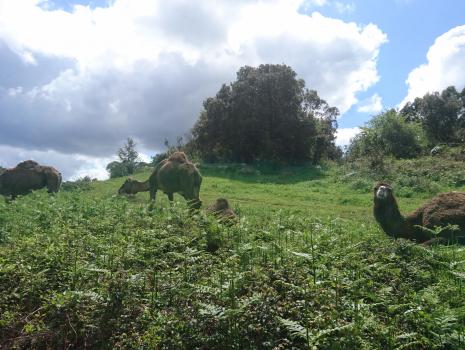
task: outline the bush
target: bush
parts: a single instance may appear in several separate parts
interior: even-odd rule
[[[107,165],[106,169],[109,173],[110,174],[110,178],[114,178],[126,176],[130,174],[128,168],[124,163],[116,161],[113,161]]]
[[[361,191],[364,188],[369,189],[375,181],[385,180],[391,182],[396,189],[396,193],[401,197],[411,197],[415,194],[422,193],[429,196],[445,190],[445,188],[453,186],[458,187],[462,186],[462,180],[465,180],[465,171],[463,166],[463,162],[451,159],[443,158],[439,161],[437,157],[425,157],[414,159],[396,160],[390,156],[383,159],[383,165],[382,170],[372,167],[368,159],[364,158],[354,161],[346,162],[344,166],[338,169],[340,181],[348,184],[352,189]],[[368,187],[364,187],[370,184],[372,184]]]
[[[367,126],[363,128],[363,131],[354,138],[349,145],[347,154],[348,158],[353,159],[364,157],[378,160],[386,155],[390,155],[396,158],[413,158],[418,156],[425,152],[426,148],[426,140],[422,130],[420,124],[412,122],[408,123],[395,110],[391,109],[375,117],[369,121]]]
[[[77,191],[75,190],[87,191],[91,189],[91,183],[97,179],[92,179],[88,176],[86,176],[73,181],[67,181],[62,184],[61,189],[64,191]]]

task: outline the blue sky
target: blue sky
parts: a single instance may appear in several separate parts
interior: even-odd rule
[[[61,9],[68,12],[72,12],[75,5],[80,5],[87,6],[93,9],[97,7],[107,7],[111,5],[111,0],[53,0],[51,1],[47,1],[42,4],[42,8],[43,7],[49,10],[56,9]]]
[[[383,107],[394,107],[402,101],[407,93],[407,86],[405,82],[410,72],[416,67],[427,62],[426,55],[436,38],[453,28],[465,24],[465,1],[459,0],[428,1],[416,0],[355,0],[353,1],[340,1],[347,7],[344,11],[328,2],[325,6],[309,6],[301,11],[307,13],[316,10],[327,16],[363,24],[374,23],[387,35],[388,41],[381,47],[378,62],[378,72],[380,80],[365,92],[361,92],[356,96],[361,100],[369,97],[377,92],[382,98]],[[357,106],[353,106],[340,121],[340,127],[352,127],[359,126],[371,118],[370,113],[357,113]]]
[[[145,159],[164,149],[165,138],[173,142],[190,129],[199,116],[203,99],[214,95],[223,83],[232,82],[240,66],[266,63],[289,64],[308,85],[341,111],[337,143],[345,145],[373,115],[431,91],[439,91],[452,84],[461,90],[465,85],[465,1],[376,0],[216,0],[75,0],[0,0],[0,166],[11,166],[27,158],[57,166],[68,179],[88,175],[105,178],[105,167],[128,136],[135,138]]]

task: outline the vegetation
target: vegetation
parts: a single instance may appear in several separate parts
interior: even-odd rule
[[[428,198],[437,193],[449,189],[456,189],[465,184],[465,170],[462,159],[453,159],[461,153],[454,153],[448,154],[445,152],[437,156],[431,156],[413,159],[396,160],[392,157],[382,158],[380,162],[377,166],[373,166],[372,160],[364,158],[355,161],[347,162],[337,170],[340,181],[346,184],[355,190],[365,192],[372,188],[374,182],[380,180],[388,180],[396,189],[396,194],[405,197],[417,197]]]
[[[63,191],[78,191],[76,190],[85,191],[90,191],[92,188],[91,183],[94,181],[99,181],[96,179],[92,179],[88,176],[84,176],[84,177],[78,179],[74,181],[67,181],[62,184],[61,189]]]
[[[430,145],[442,143],[465,142],[465,88],[459,93],[453,85],[440,92],[428,93],[421,98],[417,98],[412,102],[407,103],[400,112],[408,122],[420,122],[426,133]]]
[[[224,225],[202,211],[192,216],[182,199],[171,208],[165,196],[153,209],[149,206],[147,192],[128,198],[114,195],[121,184],[121,179],[85,182],[91,190],[70,189],[51,196],[41,190],[8,203],[0,201],[0,348],[193,349],[285,349],[289,348],[358,349],[459,349],[465,347],[465,250],[459,246],[425,248],[404,240],[392,240],[372,220],[371,173],[350,174],[355,170],[349,166],[285,167],[277,170],[263,164],[257,167],[227,164],[201,167],[203,181],[201,197],[206,205],[219,197],[227,198],[240,219],[235,225]],[[406,212],[415,208],[432,192],[456,188],[452,179],[462,177],[463,167],[436,169],[429,181],[435,186],[423,191],[401,181],[405,175],[396,170],[408,166],[412,171],[429,173],[435,159],[427,158],[423,163],[407,164],[413,160],[391,161],[384,164],[393,180],[397,182],[399,206]],[[139,180],[146,179],[150,172],[135,174]],[[358,187],[354,177],[371,185]]]
[[[266,64],[255,68],[247,66],[241,68],[237,73],[237,80],[229,85],[223,85],[215,97],[204,100],[204,108],[192,131],[194,147],[205,161],[215,161],[251,162],[256,160],[273,161],[286,164],[311,160],[316,163],[325,158],[335,159],[341,155],[335,145],[336,119],[339,113],[336,107],[331,107],[319,97],[316,91],[306,89],[304,81],[296,78],[296,74],[289,66]]]
[[[108,164],[106,168],[110,175],[110,178],[120,177],[129,175],[133,174],[136,169],[141,165],[138,161],[139,156],[136,148],[136,144],[134,140],[129,137],[126,142],[118,151],[118,157],[120,161],[114,161]]]
[[[391,109],[372,118],[362,130],[351,142],[348,148],[348,158],[355,159],[364,157],[371,158],[381,155],[390,155],[396,158],[414,158],[419,156],[425,151],[426,145],[426,140],[422,132],[421,125],[417,122],[406,122],[404,118],[393,109]]]
[[[179,138],[175,147],[166,142],[167,151],[152,158],[155,164],[180,149],[193,158],[216,162],[199,166],[203,177],[200,196],[206,208],[218,198],[226,198],[231,207],[221,207],[228,219],[190,210],[177,194],[174,206],[162,195],[154,206],[146,192],[128,197],[115,195],[123,180],[114,178],[134,173],[137,180],[146,180],[152,172],[139,164],[135,141],[130,138],[118,151],[119,160],[107,165],[111,180],[102,182],[85,178],[63,184],[62,191],[51,196],[43,190],[0,203],[0,348],[27,349],[290,349],[465,349],[465,248],[457,246],[421,246],[405,240],[394,240],[381,231],[372,216],[372,185],[379,179],[393,183],[402,213],[410,211],[435,194],[453,189],[465,191],[465,148],[465,93],[451,87],[440,93],[428,94],[406,105],[401,111],[388,110],[373,118],[349,146],[343,164],[327,163],[342,156],[334,142],[338,109],[331,107],[284,65],[262,65],[257,68],[241,67],[233,84],[223,86],[214,98],[208,98],[187,142]],[[439,143],[454,144],[458,147],[434,147]],[[321,164],[312,166],[294,165],[304,163]],[[217,213],[215,204],[209,210]]]
[[[384,161],[386,157],[392,156],[398,159],[416,158],[426,154],[443,152],[444,148],[450,154],[448,147],[442,147],[439,145],[459,146],[462,151],[465,144],[465,89],[460,93],[452,86],[440,92],[429,93],[408,103],[399,111],[392,109],[375,116],[363,127],[361,132],[353,138],[347,149],[346,157],[350,160],[370,160],[370,168],[379,168]]]

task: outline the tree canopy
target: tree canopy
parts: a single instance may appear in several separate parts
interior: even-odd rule
[[[135,169],[138,165],[138,161],[139,155],[136,149],[136,143],[130,136],[126,142],[123,146],[119,148],[117,154],[120,161],[114,161],[108,164],[106,168],[109,173],[111,178],[124,176],[133,174]]]
[[[413,102],[409,102],[402,108],[400,112],[408,122],[420,122],[425,131],[430,145],[440,143],[461,142],[465,142],[465,88],[459,93],[453,85],[440,92],[428,93],[421,98],[416,98]]]
[[[246,66],[238,69],[236,81],[228,85],[224,84],[214,97],[207,98],[203,104],[203,109],[192,131],[194,144],[204,159],[211,161],[217,160],[247,162],[266,160],[290,163],[308,160],[318,162],[325,157],[335,157],[339,154],[334,142],[337,123],[338,110],[319,97],[316,91],[305,89],[305,83],[289,66],[265,64],[257,68]]]
[[[138,153],[136,149],[136,144],[134,140],[130,137],[128,137],[126,142],[118,151],[118,156],[121,162],[122,163],[127,167],[129,175],[133,173],[135,168],[136,162],[138,159]]]
[[[412,158],[421,154],[425,147],[425,138],[419,122],[407,122],[396,110],[392,109],[380,114],[372,118],[362,130],[362,132],[357,135],[352,139],[347,152],[348,158],[371,157],[375,157],[379,155],[390,155],[399,158]]]

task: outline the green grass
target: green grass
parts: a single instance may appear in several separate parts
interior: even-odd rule
[[[321,349],[460,349],[465,347],[465,248],[456,246],[424,248],[403,240],[394,241],[381,232],[371,216],[371,178],[359,176],[358,182],[341,180],[345,170],[339,167],[292,167],[274,171],[266,168],[254,173],[242,171],[240,166],[202,166],[204,180],[200,193],[205,206],[218,197],[226,197],[242,219],[237,225],[224,226],[202,212],[191,216],[180,196],[175,196],[176,204],[171,208],[165,195],[158,193],[156,208],[150,209],[147,192],[131,198],[114,196],[123,179],[92,183],[88,190],[63,191],[54,196],[39,191],[10,203],[0,202],[0,348],[35,349],[52,348],[133,349]],[[430,193],[412,192],[399,198],[399,204],[403,212],[416,208]],[[149,172],[135,174],[137,179],[147,179]],[[437,183],[441,190],[453,188],[446,183]],[[399,191],[408,193],[408,186]]]

